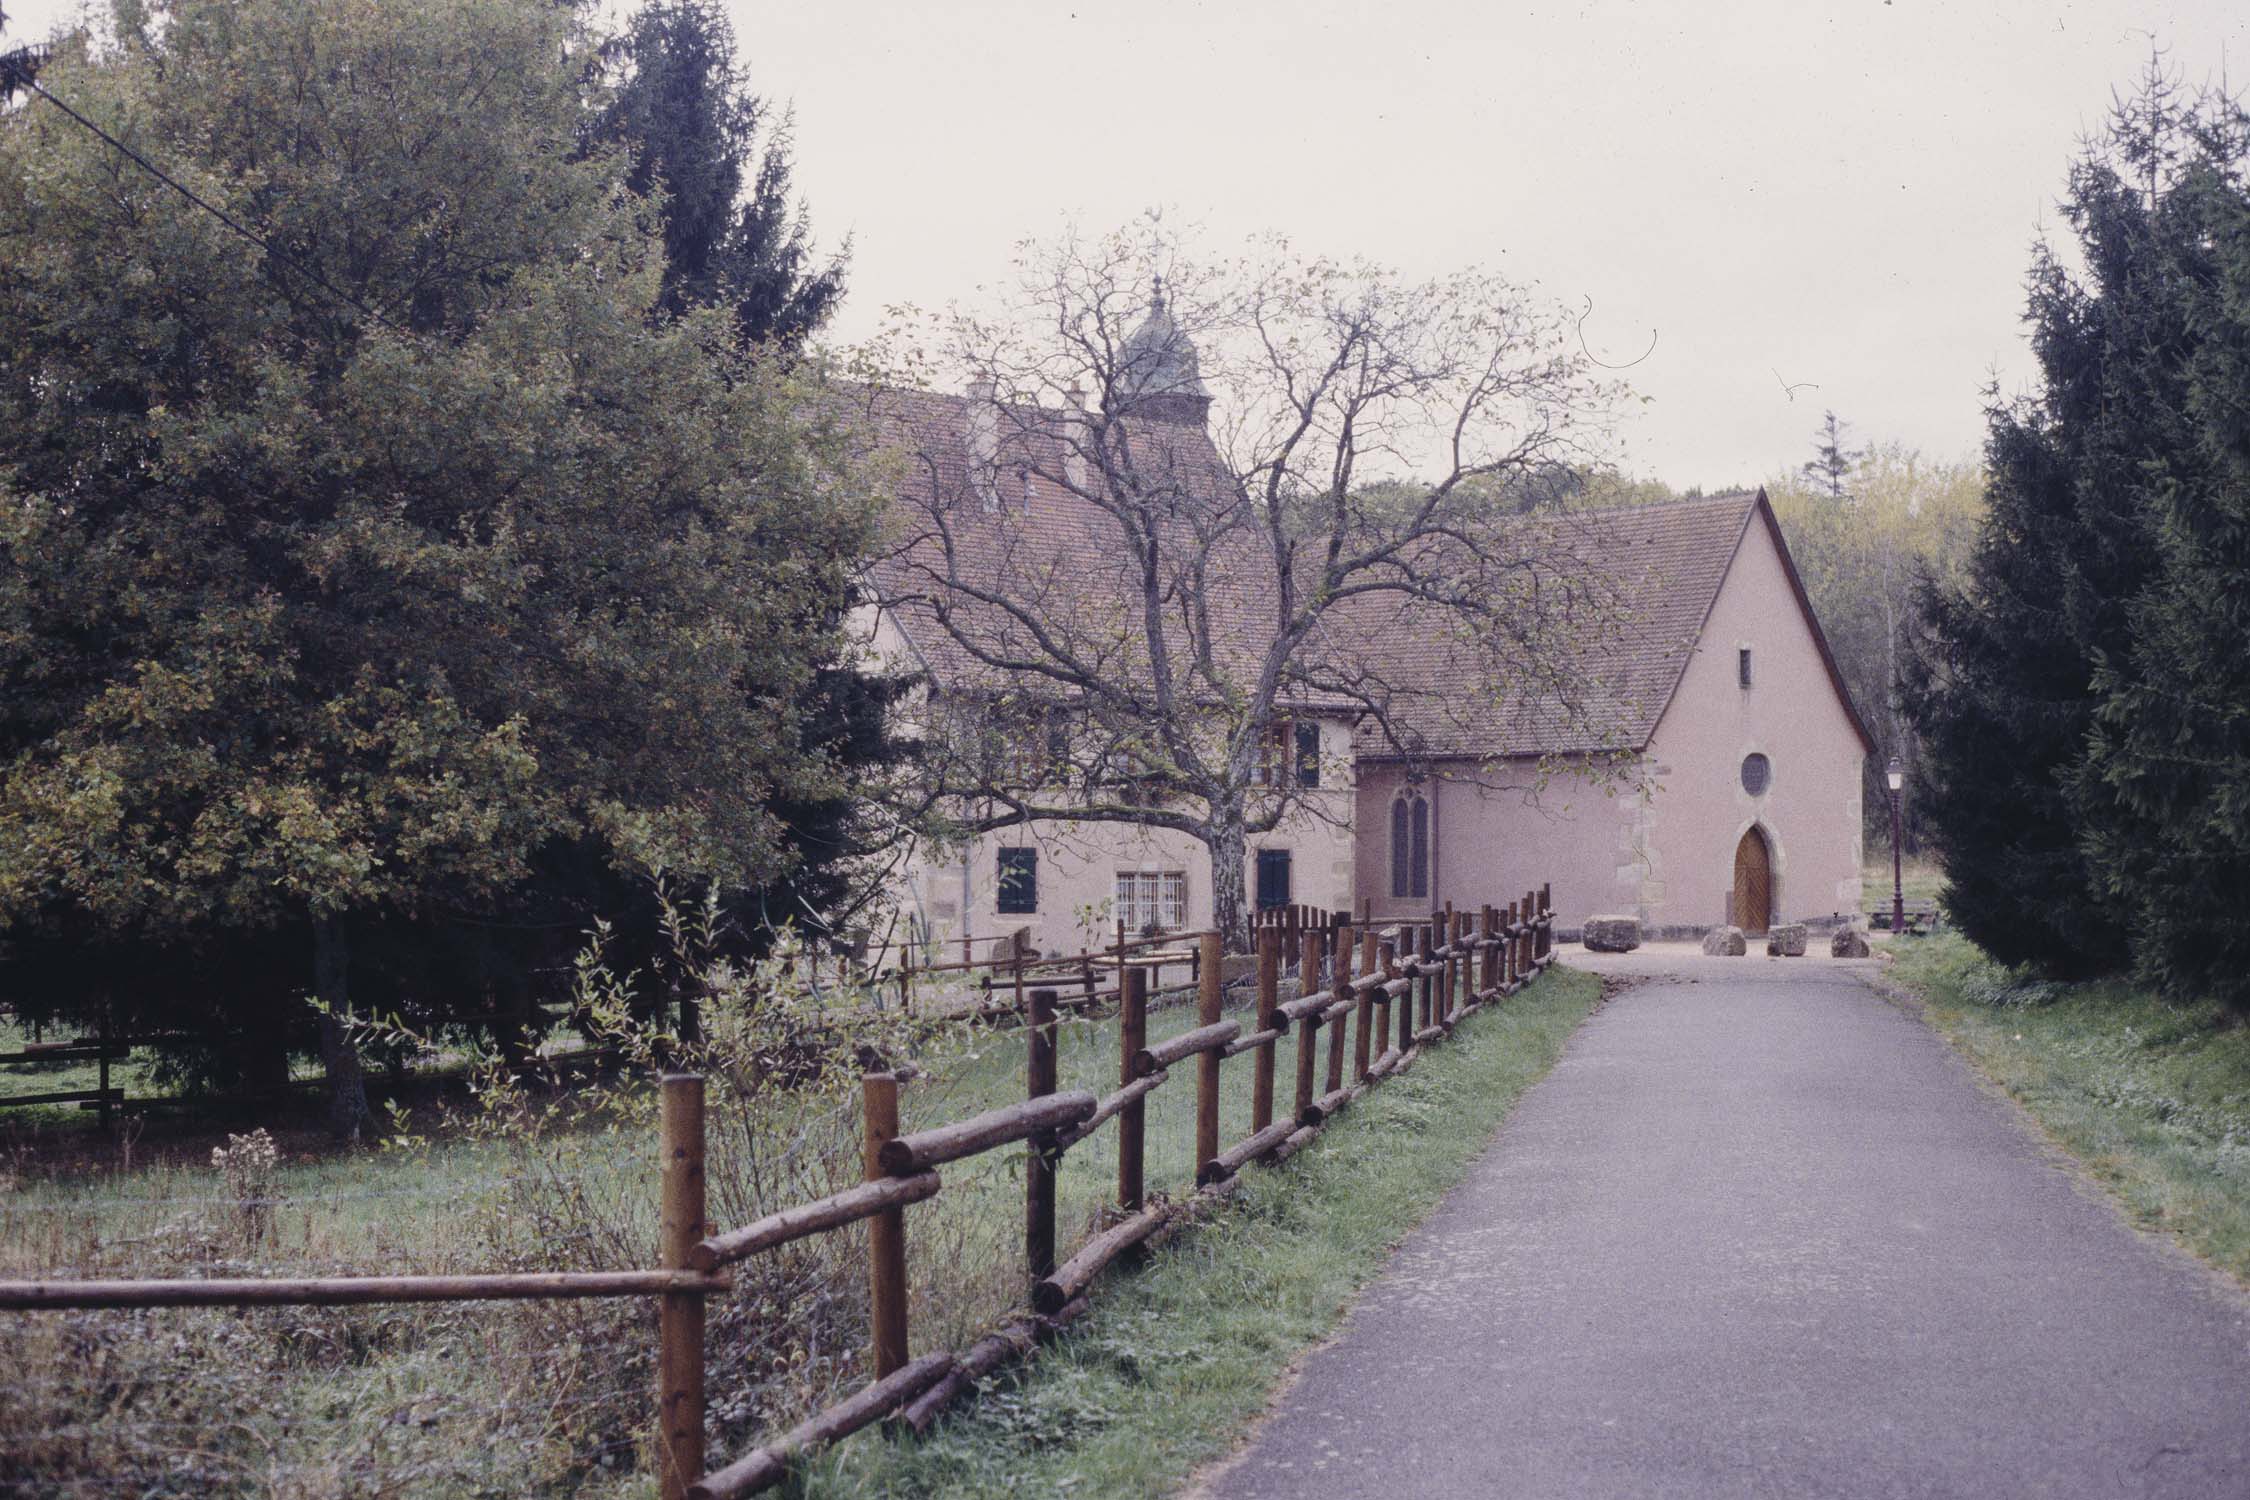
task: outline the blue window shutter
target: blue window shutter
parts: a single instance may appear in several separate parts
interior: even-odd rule
[[[1030,847],[1003,847],[998,852],[998,884],[996,908],[1001,915],[1033,915],[1038,911],[1037,870],[1037,850]]]
[[[1291,898],[1291,855],[1288,849],[1262,849],[1257,853],[1257,907],[1263,911],[1289,905]]]

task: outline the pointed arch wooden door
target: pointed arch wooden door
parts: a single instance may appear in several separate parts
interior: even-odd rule
[[[1746,934],[1765,934],[1771,926],[1773,890],[1771,851],[1761,831],[1754,826],[1745,832],[1736,850],[1731,906],[1734,925],[1741,927]]]

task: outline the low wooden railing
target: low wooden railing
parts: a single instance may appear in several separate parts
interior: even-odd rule
[[[1223,1017],[1219,935],[1198,937],[1196,1027],[1160,1043],[1147,1041],[1149,968],[1128,962],[1118,965],[1119,1086],[1107,1096],[1058,1090],[1058,987],[1038,984],[1025,991],[1026,1098],[964,1120],[902,1135],[897,1073],[863,1076],[863,1183],[719,1233],[705,1222],[703,1079],[678,1073],[662,1079],[659,1267],[653,1270],[292,1280],[0,1281],[0,1310],[444,1301],[508,1298],[654,1296],[659,1302],[657,1445],[665,1500],[712,1500],[753,1494],[782,1480],[795,1460],[889,1416],[921,1433],[983,1374],[1024,1353],[1086,1309],[1086,1293],[1109,1264],[1231,1185],[1245,1165],[1286,1160],[1358,1097],[1405,1068],[1470,1014],[1515,992],[1553,961],[1553,916],[1543,889],[1508,905],[1377,927],[1342,914],[1324,923],[1299,923],[1295,958],[1301,994],[1280,999],[1284,930],[1260,927],[1253,1032]],[[867,1220],[873,1383],[714,1473],[705,1474],[705,1302],[731,1287],[730,1267],[755,1254]],[[942,1191],[938,1167],[1018,1142],[1028,1142],[1024,1220],[1030,1308],[965,1350],[910,1357],[905,1211]],[[1146,1201],[1145,1099],[1191,1057],[1196,1064],[1195,1193],[1178,1200]],[[1056,1182],[1062,1156],[1115,1122],[1118,1218],[1057,1263]],[[1219,1141],[1222,1061],[1248,1053],[1253,1065],[1251,1134],[1229,1145]],[[1294,1096],[1286,1116],[1276,1113],[1277,1047],[1295,1030]]]

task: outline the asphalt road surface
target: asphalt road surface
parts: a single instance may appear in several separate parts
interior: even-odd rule
[[[1400,1249],[1333,1342],[1312,1354],[1243,1453],[1197,1487],[1216,1500],[1528,1496],[2250,1497],[2250,1299],[2186,1254],[2137,1232],[1922,1022],[1831,961],[1635,957],[1622,967],[1677,972],[1622,993],[1586,1023],[1550,1076],[1529,1092],[1466,1180]]]

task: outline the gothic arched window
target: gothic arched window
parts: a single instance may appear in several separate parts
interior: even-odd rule
[[[1391,817],[1391,893],[1394,898],[1426,897],[1429,892],[1430,807],[1427,798],[1417,793],[1400,795],[1393,803]]]

